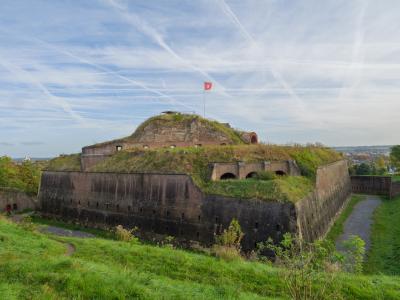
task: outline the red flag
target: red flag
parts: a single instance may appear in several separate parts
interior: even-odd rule
[[[204,82],[204,90],[211,90],[212,86],[212,82]]]

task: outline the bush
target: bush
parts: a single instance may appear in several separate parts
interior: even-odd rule
[[[306,243],[297,237],[292,237],[290,233],[285,233],[282,242],[276,246],[270,238],[266,243],[260,243],[258,246],[259,251],[271,250],[275,255],[275,259],[274,263],[280,266],[280,271],[285,281],[288,292],[292,299],[336,299],[334,283],[336,282],[335,277],[337,272],[340,268],[339,264],[340,260],[340,256],[335,252],[333,244],[329,241],[319,241],[312,243]],[[322,272],[326,272],[324,277],[330,277],[329,279],[321,277]]]
[[[222,235],[216,236],[216,241],[218,245],[225,246],[235,248],[239,250],[241,249],[240,243],[244,235],[241,229],[241,227],[239,223],[236,219],[233,219],[230,224],[228,228],[228,229],[223,230],[225,231],[221,234]]]
[[[344,268],[347,272],[360,274],[363,270],[363,264],[365,252],[365,242],[358,236],[353,235],[347,240],[342,243],[345,249],[344,260]]]
[[[239,222],[235,219],[233,219],[230,224],[228,228],[224,230],[222,234],[215,237],[216,243],[212,248],[212,253],[216,256],[228,260],[238,259],[241,258],[240,252],[241,248],[241,241],[244,235],[241,229]]]
[[[121,241],[130,242],[137,242],[138,240],[138,239],[134,234],[137,230],[137,228],[135,226],[134,228],[129,230],[122,227],[124,226],[121,225],[117,225],[119,226],[116,226],[114,231],[116,239]]]

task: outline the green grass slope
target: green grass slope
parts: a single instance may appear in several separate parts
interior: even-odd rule
[[[229,262],[202,254],[168,248],[122,242],[98,238],[84,239],[53,237],[27,230],[0,217],[0,299],[7,299],[219,299],[288,299],[285,283],[279,275],[278,269],[260,263],[237,260]],[[398,277],[380,276],[356,276],[340,274],[336,282],[329,286],[343,299],[400,299],[400,282]],[[77,250],[70,256],[66,256],[66,243],[72,243]],[[320,280],[330,280],[325,275],[321,273]]]
[[[400,197],[391,200],[383,199],[383,203],[377,208],[374,214],[374,221],[371,234],[371,248],[369,252],[367,261],[365,265],[365,271],[370,274],[375,273],[379,273],[400,275]]]

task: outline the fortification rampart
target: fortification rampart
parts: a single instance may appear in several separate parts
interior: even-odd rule
[[[353,193],[368,194],[378,195],[391,196],[392,184],[392,178],[388,176],[351,176],[352,190]]]
[[[307,197],[296,204],[296,209],[298,218],[297,220],[300,235],[307,241],[312,241],[325,235],[334,221],[349,197],[351,193],[351,184],[348,169],[347,162],[343,160],[324,166],[318,168],[316,174],[316,186],[314,191]]]
[[[271,202],[249,199],[237,199],[212,195],[206,195],[196,186],[187,174],[139,174],[72,172],[43,172],[40,193],[41,209],[43,213],[58,216],[68,220],[75,220],[93,226],[115,226],[120,224],[126,227],[139,227],[142,231],[174,236],[183,240],[195,240],[207,245],[214,243],[215,234],[221,233],[235,217],[241,225],[245,235],[242,244],[244,250],[254,249],[256,243],[271,237],[278,242],[285,232],[300,233],[307,239],[311,240],[325,233],[331,221],[343,204],[350,191],[350,183],[344,161],[318,169],[316,190],[308,197],[296,204],[290,203]]]
[[[11,211],[22,211],[26,209],[35,209],[37,205],[37,202],[35,197],[28,196],[27,194],[21,191],[15,189],[7,188],[0,188],[0,212],[7,211],[7,205]]]

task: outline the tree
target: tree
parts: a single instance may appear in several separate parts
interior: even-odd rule
[[[381,155],[375,160],[374,164],[376,168],[376,174],[379,175],[384,175],[387,171],[387,166],[385,158],[383,155]]]
[[[356,175],[371,175],[371,167],[370,165],[365,163],[362,163],[356,166]]]
[[[392,166],[396,167],[396,169],[400,170],[400,145],[396,145],[391,148],[390,159]]]

